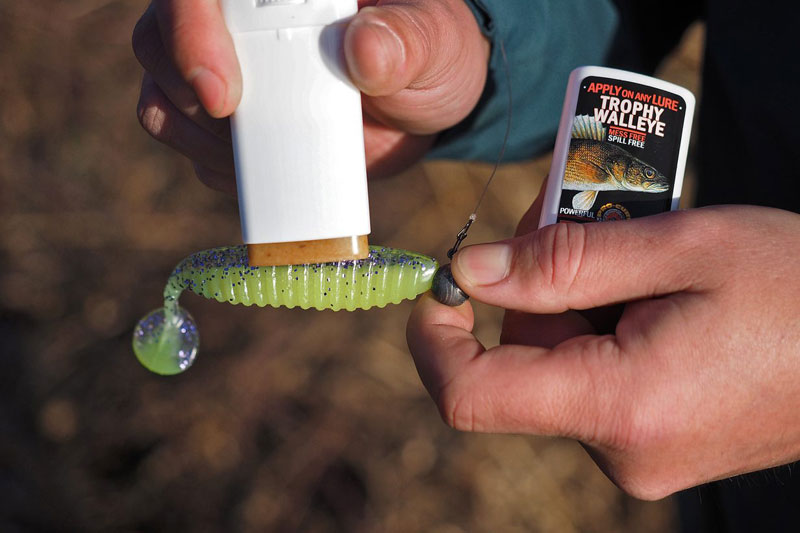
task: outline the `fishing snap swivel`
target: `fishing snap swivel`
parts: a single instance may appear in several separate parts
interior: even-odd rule
[[[513,103],[509,64],[503,42],[499,40],[498,44],[501,52],[507,86],[507,103],[508,109],[506,129],[500,151],[496,160],[492,171],[488,178],[475,207],[462,229],[458,232],[454,245],[447,253],[447,257],[451,260],[466,238],[470,228],[477,218],[477,212],[499,167],[504,155],[511,130],[512,108]],[[463,304],[470,297],[458,285],[452,274],[451,266],[449,263],[439,268],[433,278],[431,290],[434,296],[439,303],[453,307]]]
[[[454,307],[460,305],[466,301],[469,297],[458,285],[452,276],[451,265],[447,264],[439,268],[433,278],[431,290],[437,300],[442,304]],[[469,229],[476,219],[476,214],[472,213],[466,223],[456,236],[456,240],[453,246],[447,253],[447,257],[451,260],[459,248],[464,239],[466,239]]]
[[[463,241],[467,237],[468,231],[471,226],[476,219],[476,214],[472,213],[469,218],[466,224],[462,228],[456,236],[456,240],[453,246],[447,253],[448,259],[452,259],[455,254]]]

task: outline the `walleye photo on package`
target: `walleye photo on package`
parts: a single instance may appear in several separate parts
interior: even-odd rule
[[[694,108],[694,97],[688,90],[660,80],[628,72],[598,67],[582,67],[575,70],[570,77],[550,174],[540,226],[564,221],[583,222],[620,220],[650,215],[676,209],[679,202]]]

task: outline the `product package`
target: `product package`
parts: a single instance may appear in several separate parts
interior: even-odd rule
[[[590,66],[577,68],[570,76],[539,226],[565,221],[578,223],[629,219],[677,209],[680,198],[696,99],[691,92],[673,84],[639,74],[607,68]]]

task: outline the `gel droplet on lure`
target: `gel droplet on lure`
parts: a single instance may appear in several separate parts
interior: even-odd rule
[[[162,375],[172,375],[180,373],[188,369],[194,361],[199,347],[199,336],[195,322],[189,313],[184,309],[176,305],[172,305],[154,310],[140,320],[135,327],[133,337],[133,349],[140,363],[152,372]]]

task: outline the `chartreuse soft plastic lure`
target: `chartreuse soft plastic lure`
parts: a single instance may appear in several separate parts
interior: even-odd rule
[[[140,362],[151,371],[164,375],[177,374],[187,369],[194,361],[199,345],[197,326],[189,314],[178,305],[178,298],[185,289],[204,297],[234,304],[294,307],[337,310],[369,309],[414,298],[429,289],[438,266],[436,259],[421,254],[371,245],[368,259],[318,264],[260,267],[249,267],[246,246],[233,246],[212,249],[193,254],[179,263],[168,280],[164,293],[164,306],[141,319],[134,330],[133,348]]]

